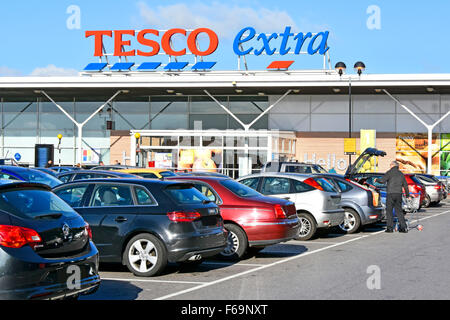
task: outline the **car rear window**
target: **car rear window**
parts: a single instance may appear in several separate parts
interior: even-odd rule
[[[228,179],[220,181],[220,182],[223,186],[232,192],[240,197],[249,197],[260,196],[261,194],[249,187],[234,180]]]
[[[62,183],[60,180],[46,173],[36,170],[25,170],[22,172],[20,172],[20,174],[23,178],[26,181],[45,184],[48,185],[53,188]]]
[[[6,191],[0,193],[0,210],[7,212],[22,218],[34,219],[40,216],[48,216],[61,214],[66,217],[72,217],[77,215],[70,206],[52,192],[43,190],[29,189],[17,189],[19,190]]]
[[[158,173],[163,177],[167,177],[176,176],[176,174],[170,171],[162,171]]]
[[[338,192],[338,191],[329,181],[324,178],[315,178],[314,180],[325,190],[323,191],[332,192]]]
[[[210,200],[197,189],[191,185],[187,184],[174,184],[166,186],[166,192],[176,203],[181,204],[201,204],[205,201],[209,202]]]

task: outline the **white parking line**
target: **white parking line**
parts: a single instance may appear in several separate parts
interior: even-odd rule
[[[209,282],[202,282],[186,281],[166,280],[146,279],[123,278],[103,278],[103,277],[100,279],[105,280],[119,281],[134,282],[145,282],[162,283],[166,283],[185,284],[206,284]]]
[[[281,260],[249,270],[229,276],[224,278],[209,282],[201,284],[197,286],[170,294],[154,299],[156,300],[163,300],[171,298],[187,293],[194,291],[217,284],[223,282],[245,275],[278,265],[284,263],[308,256],[317,253],[356,241],[365,238],[379,234],[384,233],[384,230],[357,237],[354,237],[346,241],[337,243],[326,247],[307,252],[291,257]],[[423,220],[442,215],[450,212],[450,210],[437,214],[427,217],[420,220]]]

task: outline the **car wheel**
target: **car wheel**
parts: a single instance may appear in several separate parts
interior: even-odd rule
[[[221,258],[229,260],[236,260],[242,258],[246,251],[248,246],[248,242],[247,237],[245,233],[239,226],[232,224],[224,224],[224,228],[228,231],[227,246],[219,255]]]
[[[140,234],[133,237],[128,243],[124,252],[124,256],[123,257],[125,264],[132,273],[137,276],[146,277],[157,275],[164,269],[167,263],[167,253],[164,245],[156,236],[149,234]]]
[[[426,208],[430,206],[431,202],[431,200],[428,194],[427,193],[424,200],[423,207],[425,207]]]
[[[339,229],[344,232],[348,234],[356,233],[359,229],[361,224],[361,220],[358,213],[354,210],[349,208],[344,208],[345,210],[345,217],[343,222],[339,225]]]
[[[298,236],[294,239],[303,241],[311,239],[315,234],[316,233],[317,227],[316,223],[314,219],[310,214],[306,213],[299,213],[297,214],[300,224],[300,226]]]

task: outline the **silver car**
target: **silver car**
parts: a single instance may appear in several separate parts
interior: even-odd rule
[[[341,206],[341,195],[326,179],[305,174],[265,172],[257,174],[249,175],[236,180],[256,190],[265,195],[287,199],[295,203],[297,210],[297,214],[301,224],[297,240],[307,240],[314,236],[318,228],[328,228],[340,225],[344,220],[344,210]]]
[[[437,204],[444,199],[445,186],[441,181],[432,175],[424,174],[416,174],[415,177],[417,177],[421,183],[425,186],[426,192],[426,197],[424,207],[428,207],[431,204]]]
[[[380,194],[375,190],[346,179],[342,176],[335,174],[325,174],[320,175],[332,183],[341,193],[341,205],[345,211],[345,218],[343,223],[338,226],[344,232],[350,234],[358,231],[361,226],[375,223],[381,221],[385,215],[385,208],[382,203]]]

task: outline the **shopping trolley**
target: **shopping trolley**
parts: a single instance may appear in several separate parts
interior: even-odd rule
[[[421,192],[417,193],[410,193],[411,198],[409,198],[404,195],[402,197],[402,208],[405,213],[405,221],[409,230],[414,229],[418,229],[420,232],[423,228],[423,226],[419,224],[419,218],[416,220],[420,205],[420,198]],[[394,214],[394,229],[398,232],[398,225],[399,225],[396,213],[394,208],[393,216]],[[385,191],[381,191],[381,196],[384,206],[386,203],[386,198],[387,194]],[[415,220],[416,224],[412,227],[411,222]]]

